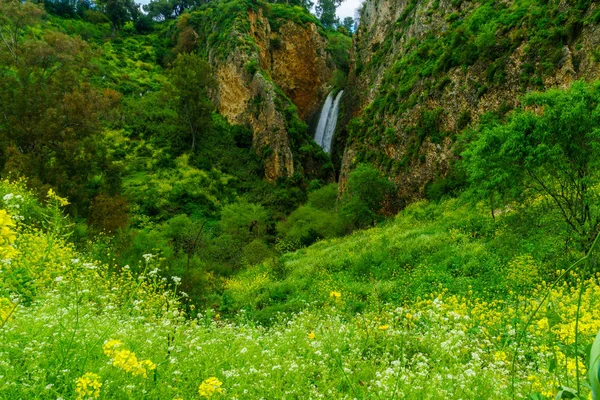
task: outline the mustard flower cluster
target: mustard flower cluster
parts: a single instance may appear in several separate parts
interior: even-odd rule
[[[106,342],[103,347],[103,351],[107,356],[112,358],[112,362],[113,366],[117,367],[135,376],[142,376],[143,378],[147,378],[147,372],[156,369],[156,364],[149,360],[138,360],[138,359],[134,352],[126,349],[121,349],[123,342],[112,339]]]
[[[7,298],[0,298],[0,326],[2,326],[10,317],[15,307],[15,305]]]
[[[210,398],[216,393],[220,394],[223,392],[222,385],[221,381],[215,377],[210,377],[202,382],[199,387],[198,391],[200,396],[206,398]]]
[[[64,207],[70,204],[67,199],[61,197],[56,194],[53,190],[54,189],[49,189],[47,195],[48,199],[52,201],[54,201],[62,207]]]
[[[16,238],[15,231],[14,233],[15,224],[9,214],[4,210],[0,210],[0,260],[6,260],[10,259],[16,255],[16,250],[12,246]]]
[[[94,373],[88,372],[81,377],[76,380],[76,386],[75,391],[77,395],[77,400],[91,399],[95,399],[99,398],[100,394],[100,389],[102,385],[100,381],[100,376]]]

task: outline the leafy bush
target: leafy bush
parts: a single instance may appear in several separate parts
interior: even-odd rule
[[[321,24],[316,17],[303,7],[297,6],[291,6],[284,4],[275,3],[262,6],[264,7],[265,13],[269,20],[269,24],[273,32],[279,32],[280,26],[288,21],[301,25],[311,23],[321,27]]]
[[[463,154],[472,189],[482,198],[490,199],[492,209],[505,205],[510,201],[535,198],[548,204],[548,209],[559,213],[572,231],[584,241],[584,249],[595,238],[600,224],[599,201],[595,187],[599,181],[598,168],[600,136],[597,127],[600,123],[598,86],[577,82],[568,91],[552,90],[542,93],[532,93],[524,98],[522,107],[511,114],[505,123],[482,124],[475,139]]]
[[[349,174],[347,188],[342,203],[340,214],[350,228],[362,228],[370,226],[377,221],[382,219],[383,213],[384,201],[393,191],[393,184],[384,177],[380,171],[367,164],[362,164]]]

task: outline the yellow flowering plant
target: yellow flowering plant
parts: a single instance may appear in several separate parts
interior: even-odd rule
[[[0,209],[0,260],[8,260],[14,257],[18,253],[13,246],[16,238],[15,230],[15,224],[11,217],[9,213],[5,210]]]
[[[59,196],[55,193],[53,189],[49,189],[47,193],[47,198],[51,201],[62,207],[64,207],[70,204],[68,200],[65,198]]]
[[[127,349],[122,348],[123,344],[121,341],[111,339],[106,342],[103,347],[103,351],[108,357],[112,358],[112,365],[125,371],[132,374],[134,376],[141,376],[146,379],[148,371],[156,370],[156,365],[150,360],[138,360],[138,359],[134,352]]]
[[[223,393],[223,389],[221,387],[223,383],[219,379],[215,377],[210,377],[203,381],[199,386],[198,392],[200,396],[206,398],[210,398],[214,395]]]
[[[76,385],[75,392],[77,395],[77,400],[81,400],[96,399],[100,397],[100,388],[102,387],[102,383],[100,380],[100,376],[96,374],[91,372],[87,372],[81,377],[76,380]]]

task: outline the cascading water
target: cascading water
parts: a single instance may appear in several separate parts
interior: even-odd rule
[[[340,103],[342,98],[343,90],[341,90],[334,99],[333,92],[329,94],[322,108],[314,138],[315,142],[321,146],[325,152],[329,153],[331,151],[331,147],[336,126]]]
[[[322,143],[324,134],[326,129],[327,125],[328,118],[331,111],[331,107],[333,103],[333,92],[331,92],[326,99],[321,111],[317,127],[315,133],[314,140],[319,146],[323,147]]]

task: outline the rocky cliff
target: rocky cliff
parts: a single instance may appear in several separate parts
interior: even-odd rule
[[[215,100],[219,111],[230,123],[248,126],[253,130],[253,146],[256,152],[263,157],[266,179],[273,180],[282,177],[288,177],[309,167],[314,167],[314,160],[300,160],[299,149],[312,146],[306,127],[300,120],[305,121],[317,111],[328,90],[328,86],[334,67],[326,51],[327,39],[312,16],[302,9],[295,7],[248,2],[233,1],[212,3],[199,11],[192,13],[185,25],[178,28],[183,31],[190,28],[194,30],[197,46],[214,67],[218,80],[218,90]]]
[[[529,91],[568,86],[576,79],[594,80],[600,78],[600,11],[594,1],[530,1],[390,0],[366,0],[362,11],[360,27],[354,38],[348,103],[354,117],[348,126],[348,136],[341,168],[342,189],[347,175],[360,162],[367,161],[377,166],[398,184],[400,200],[408,202],[424,196],[426,185],[447,175],[455,158],[455,138],[467,127],[474,126],[484,113],[493,112],[502,116],[517,104],[521,95]]]

